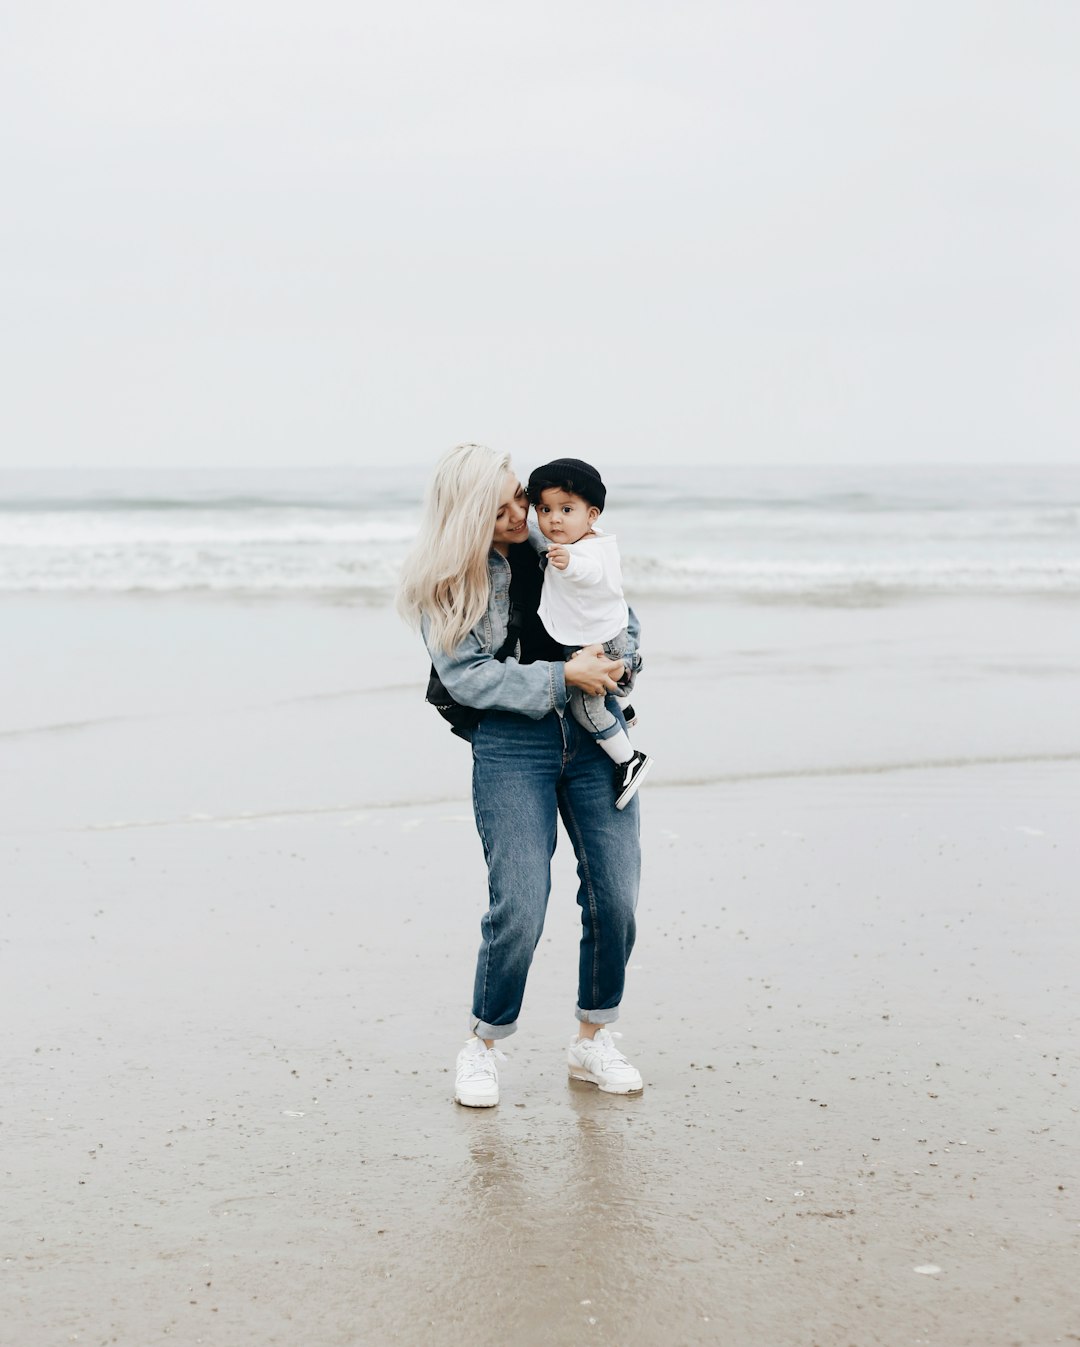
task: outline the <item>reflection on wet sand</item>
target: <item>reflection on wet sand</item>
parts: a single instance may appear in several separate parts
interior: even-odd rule
[[[649,1164],[647,1155],[638,1154],[639,1142],[626,1112],[639,1106],[640,1100],[607,1097],[588,1084],[567,1081],[567,1107],[560,1105],[541,1121],[534,1118],[523,1136],[519,1119],[497,1114],[465,1116],[471,1168],[464,1184],[466,1200],[474,1204],[473,1215],[491,1220],[503,1216],[520,1223],[523,1207],[532,1206],[551,1232],[557,1224],[563,1237],[557,1248],[577,1248],[593,1237],[599,1242],[608,1237],[612,1220],[618,1220],[624,1232],[652,1233],[645,1217]]]
[[[675,1263],[663,1212],[672,1198],[670,1176],[661,1172],[655,1137],[646,1119],[647,1100],[610,1097],[585,1084],[567,1081],[564,1098],[533,1117],[506,1110],[459,1116],[456,1124],[467,1140],[468,1166],[444,1202],[453,1207],[462,1243],[461,1283],[478,1278],[490,1288],[480,1307],[473,1296],[473,1312],[492,1317],[480,1329],[484,1341],[512,1340],[550,1344],[574,1343],[590,1328],[606,1342],[650,1340],[649,1321],[661,1341],[666,1297],[657,1295],[656,1278]],[[447,1303],[453,1305],[463,1289],[446,1286]]]

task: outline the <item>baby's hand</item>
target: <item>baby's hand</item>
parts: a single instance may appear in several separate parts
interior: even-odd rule
[[[565,546],[557,544],[551,544],[547,551],[547,557],[549,564],[553,565],[558,570],[562,571],[567,568],[569,561],[569,554],[568,550]]]

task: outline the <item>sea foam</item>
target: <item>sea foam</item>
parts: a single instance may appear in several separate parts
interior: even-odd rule
[[[602,525],[619,536],[627,594],[841,602],[880,601],[907,594],[1080,594],[1080,472],[1074,469],[836,468],[607,469],[609,498]],[[0,592],[335,594],[383,603],[393,593],[401,561],[419,529],[424,473],[415,467],[398,470],[325,469],[306,471],[0,473]]]

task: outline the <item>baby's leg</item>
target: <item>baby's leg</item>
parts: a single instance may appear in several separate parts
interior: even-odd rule
[[[589,696],[575,689],[569,700],[569,707],[574,717],[605,753],[617,764],[628,763],[633,756],[634,750],[620,720],[607,708],[605,695]]]
[[[588,696],[575,688],[569,700],[570,712],[615,764],[622,765],[630,762],[634,755],[634,750],[620,720],[607,708],[605,695]],[[625,629],[609,641],[587,645],[579,648],[595,655],[603,655],[614,661],[621,660],[625,650],[626,634]],[[566,647],[565,652],[568,658],[577,652],[576,648]]]
[[[569,699],[570,712],[594,739],[598,746],[612,760],[616,811],[624,809],[634,797],[653,763],[646,753],[634,750],[620,719],[609,710],[604,696],[587,696],[575,689]],[[625,652],[626,631],[600,646],[587,647],[594,653],[601,652],[612,660],[621,660]],[[568,648],[565,652],[569,658],[575,652]]]

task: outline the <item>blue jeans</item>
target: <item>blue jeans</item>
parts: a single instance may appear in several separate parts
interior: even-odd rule
[[[542,933],[550,889],[550,862],[556,846],[557,819],[560,815],[578,858],[578,902],[582,914],[577,1020],[600,1024],[616,1021],[624,989],[625,969],[635,940],[635,912],[640,878],[639,807],[636,796],[622,812],[614,808],[610,760],[572,718],[551,712],[539,720],[507,712],[489,711],[472,733],[474,810],[488,868],[490,903],[481,923],[482,939],[475,979],[472,1019],[473,1032],[481,1038],[500,1039],[515,1032],[534,951]]]

